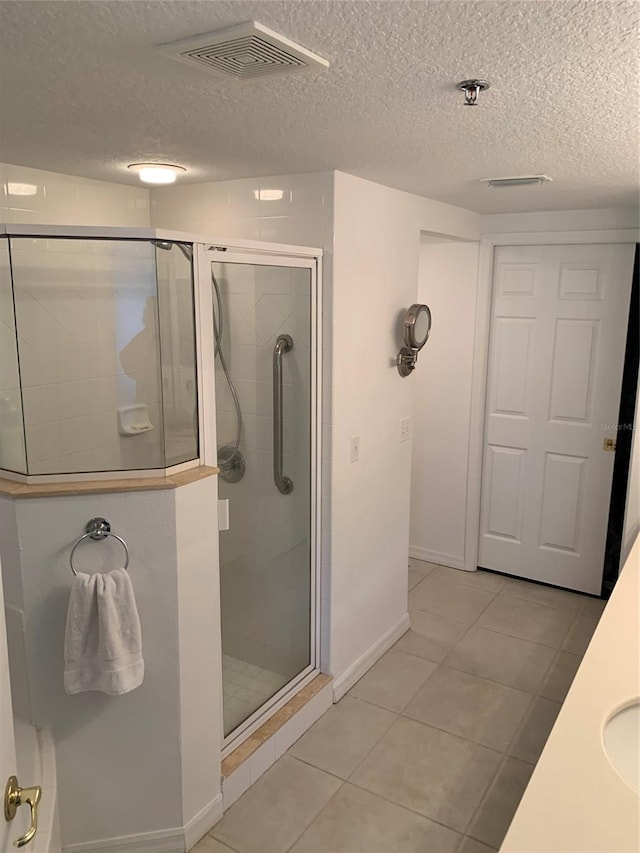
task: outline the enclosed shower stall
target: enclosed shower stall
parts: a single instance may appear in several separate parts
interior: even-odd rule
[[[220,533],[224,715],[226,744],[231,746],[260,718],[265,708],[275,705],[316,668],[316,594],[318,458],[319,319],[317,258],[215,252],[210,268],[214,300],[214,335],[216,358],[216,416],[220,499],[229,501],[229,529]]]
[[[0,383],[0,469],[22,475],[63,475],[167,468],[198,459],[196,352],[192,263],[182,245],[151,240],[29,235],[12,234],[0,237],[0,350],[3,368]]]
[[[28,483],[141,476],[161,477],[196,466],[219,466],[219,518],[230,520],[221,526],[219,544],[225,750],[230,751],[318,670],[317,568],[319,564],[320,454],[320,251],[264,244],[218,245],[171,232],[21,226],[7,227],[0,236],[0,476]]]

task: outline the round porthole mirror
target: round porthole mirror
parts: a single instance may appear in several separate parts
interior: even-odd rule
[[[413,349],[419,350],[427,343],[431,328],[431,312],[429,308],[426,304],[413,304],[407,311],[404,319],[403,328],[403,336],[405,345]]]
[[[412,304],[406,313],[403,322],[402,333],[404,346],[400,351],[397,358],[397,365],[400,375],[404,377],[409,376],[415,368],[418,353],[427,342],[431,329],[431,312],[427,304]]]

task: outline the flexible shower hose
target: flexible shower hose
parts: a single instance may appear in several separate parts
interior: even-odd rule
[[[239,450],[243,423],[241,409],[237,393],[229,372],[222,348],[222,339],[224,328],[224,316],[218,283],[212,268],[211,275],[212,283],[216,298],[217,310],[213,312],[214,339],[215,345],[214,354],[219,360],[227,383],[233,399],[236,412],[237,429],[232,451],[226,457],[218,459],[219,464],[228,465],[232,462]]]

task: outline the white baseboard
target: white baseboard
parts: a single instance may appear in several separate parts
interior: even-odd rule
[[[184,831],[182,827],[164,830],[142,833],[62,846],[63,853],[118,853],[125,850],[129,853],[184,853],[185,849]]]
[[[223,799],[221,791],[217,796],[192,817],[184,826],[184,839],[187,852],[223,817]]]
[[[409,556],[412,558],[456,569],[465,570],[464,557],[462,556],[432,550],[414,546],[409,546]]]
[[[118,853],[123,850],[132,853],[184,853],[195,845],[222,817],[222,796],[220,792],[215,798],[191,818],[184,827],[178,827],[157,831],[117,837],[62,846],[63,853]]]
[[[333,691],[334,702],[338,701],[368,670],[399,638],[403,636],[410,627],[409,617],[406,613],[399,621],[380,638],[341,675],[334,680]]]

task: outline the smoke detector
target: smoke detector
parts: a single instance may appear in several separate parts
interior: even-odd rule
[[[159,48],[167,57],[221,78],[231,78],[244,81],[286,72],[298,71],[310,68],[329,68],[328,61],[270,29],[256,22],[248,22],[163,45]]]

